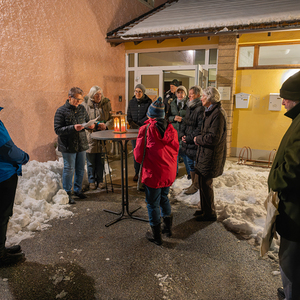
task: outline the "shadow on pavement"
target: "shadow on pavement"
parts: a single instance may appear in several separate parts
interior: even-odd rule
[[[177,239],[181,239],[183,240],[188,238],[195,233],[203,229],[208,226],[214,222],[197,222],[195,218],[191,218],[193,219],[190,219],[173,227],[173,233],[172,238]]]
[[[46,265],[30,262],[27,262],[11,267],[0,269],[0,278],[6,278],[8,284],[10,293],[12,294],[15,300],[30,300],[37,299],[41,300],[62,299],[66,300],[79,299],[95,299],[95,292],[96,292],[94,279],[86,275],[86,271],[81,267],[73,263],[63,263]]]

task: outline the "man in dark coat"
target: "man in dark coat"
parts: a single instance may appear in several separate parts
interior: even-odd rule
[[[220,98],[220,94],[216,88],[212,87],[209,87],[203,91],[201,100],[205,109],[205,115],[202,127],[201,134],[194,138],[195,144],[199,145],[197,153],[196,171],[199,175],[198,179],[200,192],[200,197],[201,211],[195,213],[197,221],[215,221],[217,218],[214,203],[213,178],[220,176],[223,172],[226,159],[226,139],[227,133],[226,114],[221,105]]]
[[[63,187],[69,196],[69,204],[75,204],[74,200],[71,196],[73,174],[75,170],[74,183],[74,194],[81,199],[87,198],[82,192],[82,186],[86,157],[86,150],[89,148],[85,130],[83,124],[89,121],[89,116],[85,108],[78,103],[84,101],[83,92],[79,87],[72,87],[68,94],[68,99],[65,104],[57,109],[54,119],[54,126],[55,132],[58,136],[58,151],[62,152],[64,164],[63,175]],[[96,125],[94,124],[88,128],[93,129]]]
[[[152,104],[152,100],[145,94],[146,90],[145,86],[142,84],[137,84],[135,87],[134,96],[129,102],[127,112],[127,119],[128,123],[132,129],[137,129],[144,125],[145,121],[148,119],[147,115],[148,107]],[[134,162],[135,174],[133,178],[133,181],[138,181],[138,175],[140,168],[140,164],[136,161],[134,157],[133,156]],[[136,145],[136,140],[132,140],[132,147],[134,151],[134,149]]]
[[[180,129],[179,134],[179,138],[182,142],[179,155],[186,155],[186,160],[189,167],[192,181],[192,184],[188,187],[184,193],[188,195],[195,194],[198,190],[198,176],[195,171],[195,166],[197,150],[198,148],[194,141],[194,137],[200,134],[204,117],[204,113],[205,109],[203,106],[200,98],[202,91],[201,87],[194,86],[189,89],[189,100],[187,103],[187,108],[185,117]]]
[[[175,79],[171,81],[170,86],[170,90],[167,91],[164,96],[164,103],[165,107],[166,119],[168,119],[170,110],[170,105],[172,101],[176,98],[176,91],[178,86],[180,85],[178,80],[176,79]]]
[[[269,189],[278,192],[278,196],[280,200],[278,209],[279,213],[276,219],[276,229],[280,236],[279,261],[285,297],[285,299],[300,299],[300,204],[300,125],[300,71],[288,78],[283,84],[280,90],[280,95],[283,99],[282,103],[285,107],[287,111],[284,115],[292,119],[292,123],[286,132],[281,142],[275,158],[272,164],[268,180]]]

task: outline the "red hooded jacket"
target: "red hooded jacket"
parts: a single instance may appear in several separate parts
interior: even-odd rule
[[[150,123],[147,133],[146,151],[141,174],[141,182],[147,186],[153,188],[161,188],[171,186],[176,178],[177,166],[177,159],[179,147],[178,137],[178,133],[171,124],[167,125],[163,138],[156,125],[156,119],[148,119],[142,127],[140,127],[135,149],[134,150],[134,155],[137,162],[141,163],[143,158],[145,139],[145,132],[148,124]]]

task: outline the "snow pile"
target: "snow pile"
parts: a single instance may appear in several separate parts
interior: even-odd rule
[[[239,165],[235,162],[227,161],[225,167],[223,175],[214,179],[213,186],[214,184],[215,203],[218,219],[224,223],[226,227],[235,232],[242,234],[246,237],[253,238],[258,243],[260,242],[266,218],[266,211],[264,207],[264,202],[268,194],[267,180],[269,172],[269,169]],[[172,193],[177,201],[181,201],[193,206],[198,203],[200,198],[199,191],[193,195],[185,195],[182,189],[189,186],[191,182],[185,175],[184,177],[175,181],[172,187]],[[273,246],[277,248],[278,244]]]
[[[62,158],[58,161],[50,161],[43,163],[35,161],[31,161],[27,164],[23,166],[23,176],[19,177],[18,186],[16,192],[14,210],[8,225],[7,240],[8,245],[13,244],[17,244],[22,240],[33,236],[35,231],[45,229],[51,225],[47,224],[48,221],[55,218],[68,217],[74,214],[71,211],[67,210],[68,199],[68,195],[62,188],[61,180],[62,176],[63,164]]]
[[[74,214],[68,210],[68,196],[62,188],[61,180],[62,178],[63,162],[61,158],[59,161],[49,161],[44,163],[32,161],[23,167],[23,176],[19,178],[15,201],[14,212],[8,226],[7,241],[8,245],[13,244],[18,244],[22,240],[33,236],[35,231],[40,230],[44,230],[50,226],[47,222],[52,219],[57,218],[69,217]],[[215,204],[218,216],[218,220],[223,222],[227,228],[248,238],[254,239],[256,243],[260,242],[265,222],[266,215],[266,211],[263,205],[268,193],[267,184],[269,169],[237,165],[235,162],[227,161],[223,175],[214,179]],[[189,186],[192,182],[185,177],[176,180],[171,188],[171,192],[175,199],[195,207],[200,200],[199,191],[193,195],[185,195],[183,189]],[[278,241],[275,247],[275,252],[278,248]]]

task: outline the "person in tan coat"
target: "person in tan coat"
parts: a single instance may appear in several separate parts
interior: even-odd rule
[[[98,86],[93,86],[90,90],[88,94],[85,98],[85,102],[81,104],[85,107],[90,119],[94,119],[98,117],[98,120],[93,130],[86,130],[89,148],[86,152],[89,186],[90,189],[94,190],[98,188],[104,188],[105,184],[103,183],[104,161],[103,147],[104,145],[102,141],[93,139],[91,137],[92,132],[96,131],[103,130],[111,129],[113,125],[113,119],[111,113],[111,106],[109,98],[104,97],[102,89]]]

